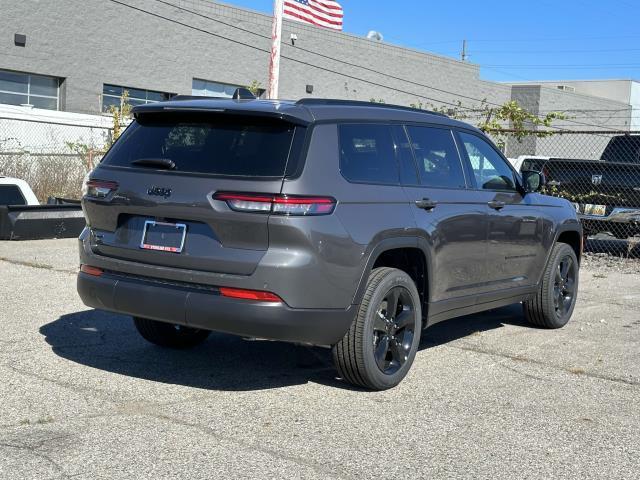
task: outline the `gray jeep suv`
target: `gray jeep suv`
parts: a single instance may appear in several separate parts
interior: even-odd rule
[[[537,194],[545,179],[538,171],[518,174],[485,135],[473,127],[435,113],[394,106],[337,100],[264,101],[256,100],[189,99],[137,106],[134,120],[85,182],[82,204],[88,223],[80,238],[79,293],[86,306],[131,315],[140,334],[150,342],[167,347],[189,347],[203,342],[211,330],[240,335],[331,347],[340,376],[351,383],[374,390],[395,387],[407,373],[415,357],[423,328],[441,321],[522,301],[526,318],[537,327],[560,328],[568,322],[576,301],[582,233],[575,211],[566,200]]]

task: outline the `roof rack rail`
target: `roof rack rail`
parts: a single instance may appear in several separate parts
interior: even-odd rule
[[[424,113],[440,116],[449,118],[446,114],[439,112],[398,105],[374,102],[353,100],[331,99],[307,98],[302,98],[296,102],[296,105],[308,106],[311,105],[324,105],[347,106],[375,107]]]

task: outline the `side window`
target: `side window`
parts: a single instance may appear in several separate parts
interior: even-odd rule
[[[0,205],[26,205],[26,201],[21,192],[19,188],[15,185],[0,185]]]
[[[402,185],[419,185],[419,181],[414,157],[408,137],[403,126],[399,125],[392,126],[394,135],[395,149],[400,168],[400,177]]]
[[[343,176],[348,180],[354,182],[397,185],[399,181],[399,175],[391,127],[387,125],[363,124],[357,124],[339,125],[340,151],[340,168]]]
[[[454,188],[466,188],[462,165],[451,131],[447,129],[427,127],[409,126],[407,129],[409,134],[417,162],[421,183],[429,187]]]
[[[500,190],[515,191],[516,187],[513,172],[503,159],[489,143],[477,136],[462,132],[458,132],[467,153],[476,182],[479,188],[490,190]]]

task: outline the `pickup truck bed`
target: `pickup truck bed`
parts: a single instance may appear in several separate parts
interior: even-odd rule
[[[608,231],[619,238],[625,239],[634,235],[640,234],[640,163],[625,163],[602,160],[589,160],[554,158],[525,158],[520,169],[542,171],[547,179],[546,193],[565,198],[574,203],[578,214],[582,221],[585,233],[590,235]]]
[[[0,205],[0,240],[17,240],[78,237],[85,225],[85,220],[79,204],[65,204],[61,205]]]

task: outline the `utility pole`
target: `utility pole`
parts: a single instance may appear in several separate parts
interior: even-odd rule
[[[466,50],[467,43],[466,39],[464,40],[463,40],[461,56],[461,60],[462,62],[466,62],[468,57],[467,52],[467,48]]]
[[[272,43],[269,68],[267,98],[272,99],[277,99],[278,97],[280,68],[281,46],[282,27],[284,4],[284,0],[274,0],[274,15],[272,27]]]

